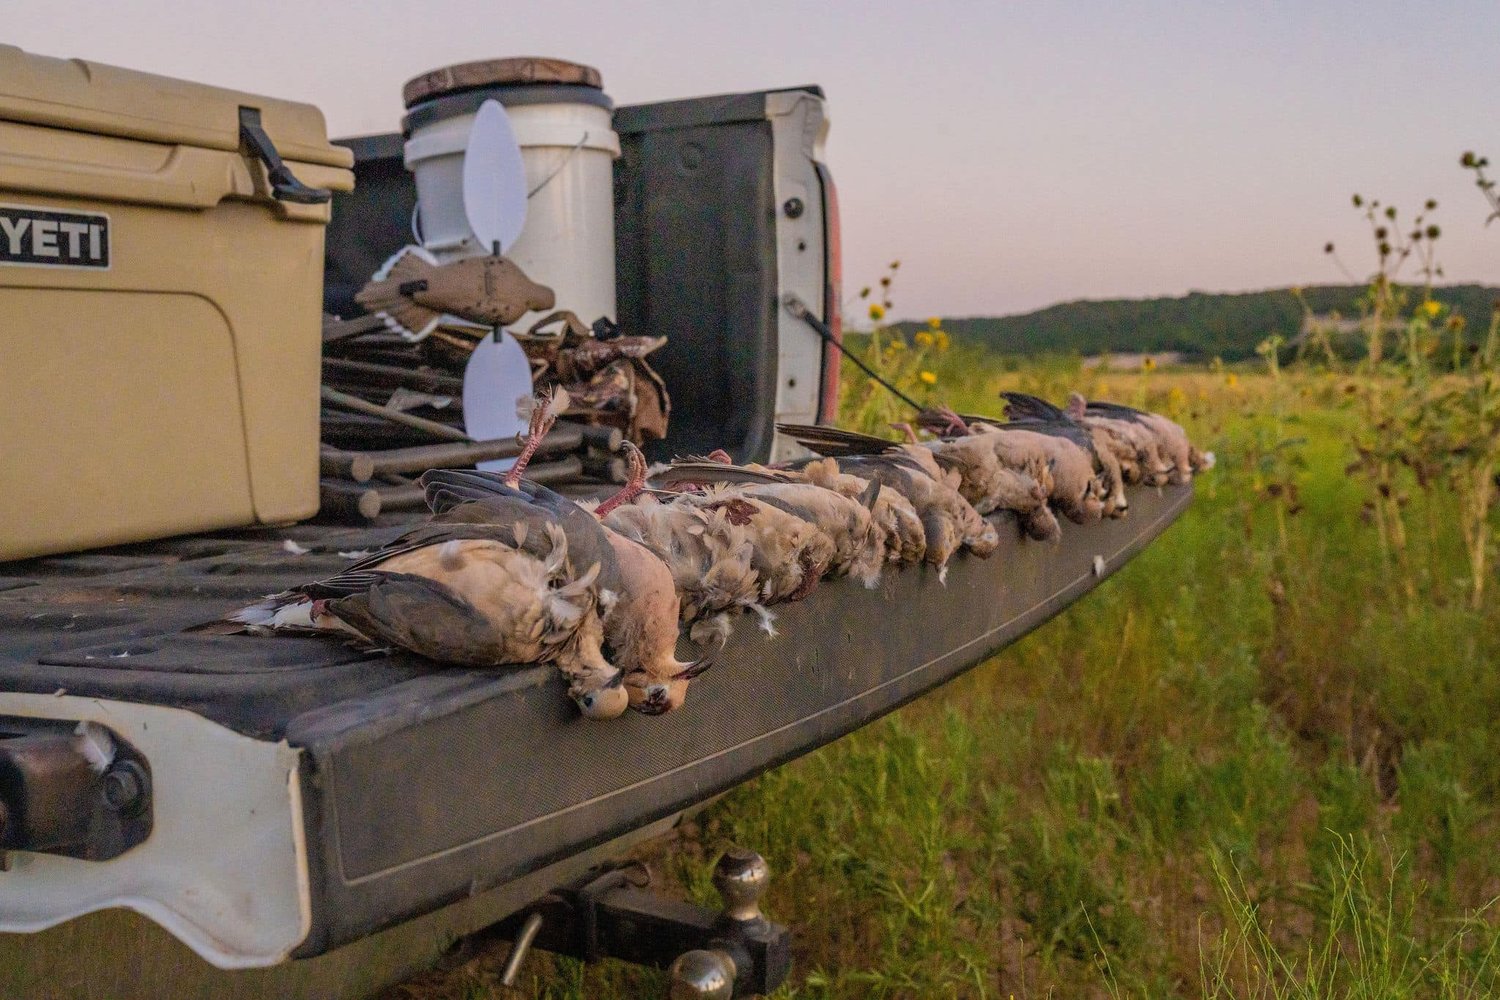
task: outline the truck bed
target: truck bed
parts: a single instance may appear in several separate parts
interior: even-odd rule
[[[1065,528],[1057,546],[1022,539],[1011,514],[995,514],[1004,542],[992,559],[956,558],[944,587],[927,566],[889,571],[875,591],[846,580],[826,580],[803,602],[778,607],[774,639],[743,616],[725,649],[701,651],[683,639],[682,658],[711,654],[715,666],[695,683],[684,710],[594,724],[578,717],[553,669],[540,667],[485,671],[445,668],[406,655],[372,656],[328,640],[185,634],[181,631],[278,589],[340,570],[349,552],[373,548],[403,529],[399,523],[356,529],[308,525],[262,532],[234,532],[0,566],[0,691],[180,708],[258,742],[286,745],[296,752],[310,919],[290,957],[310,957],[486,890],[534,880],[538,873],[718,794],[772,767],[822,746],[947,681],[1040,624],[1098,584],[1167,527],[1191,501],[1191,486],[1133,490],[1127,519]],[[286,550],[286,539],[313,550],[300,556]]]

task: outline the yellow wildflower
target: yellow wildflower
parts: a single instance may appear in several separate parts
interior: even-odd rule
[[[942,321],[940,317],[935,316],[929,318],[927,322],[928,328],[935,331],[940,329]]]
[[[879,321],[883,319],[885,315],[885,309],[880,303],[872,303],[869,307],[869,316],[872,321]]]
[[[1225,381],[1228,388],[1233,389],[1237,388],[1239,384],[1238,374],[1231,372],[1226,375]]]
[[[1156,360],[1152,356],[1146,355],[1142,362],[1142,369],[1147,372],[1153,371],[1157,366]]]
[[[907,347],[906,342],[899,337],[895,337],[888,346],[888,350],[892,352],[897,352],[904,351]]]
[[[915,335],[914,339],[917,345],[925,348],[933,346],[934,342],[934,338],[930,332],[926,331],[920,331]]]
[[[948,334],[942,330],[937,330],[935,334],[936,345],[940,351],[944,351],[948,349],[950,345],[950,339]]]
[[[1442,305],[1435,301],[1429,299],[1422,304],[1422,308],[1429,319],[1436,318],[1442,310]]]
[[[919,379],[924,383],[928,385],[933,385],[937,381],[937,377],[933,372],[924,370],[919,373]]]

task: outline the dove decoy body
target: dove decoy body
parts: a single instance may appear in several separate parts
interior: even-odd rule
[[[530,280],[514,262],[498,255],[466,258],[442,264],[423,247],[407,246],[394,254],[356,295],[354,300],[368,312],[377,315],[392,331],[413,342],[427,336],[447,314],[487,326],[501,326],[514,322],[528,312],[551,309],[554,303],[553,290]]]

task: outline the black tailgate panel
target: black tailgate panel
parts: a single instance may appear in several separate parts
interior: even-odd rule
[[[725,449],[740,461],[764,461],[772,446],[777,369],[775,219],[772,130],[765,113],[765,93],[750,93],[621,108],[615,115],[623,152],[615,167],[617,300],[620,324],[629,332],[668,336],[668,345],[652,356],[673,398],[670,438],[650,448],[653,459]]]

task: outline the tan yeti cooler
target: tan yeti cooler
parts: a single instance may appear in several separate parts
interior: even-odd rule
[[[225,527],[291,521],[314,514],[318,506],[319,368],[324,229],[330,215],[328,191],[352,189],[351,153],[328,143],[323,115],[311,107],[80,61],[45,58],[0,45],[0,560]]]

